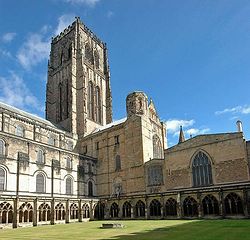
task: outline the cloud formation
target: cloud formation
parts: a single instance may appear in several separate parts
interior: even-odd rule
[[[56,35],[60,34],[61,32],[71,24],[72,24],[72,23],[75,19],[75,15],[73,14],[67,14],[60,16],[58,19],[58,24],[54,33]]]
[[[45,37],[42,33],[31,33],[24,44],[22,45],[17,54],[17,58],[19,62],[26,70],[30,70],[31,68],[44,60],[48,59],[50,46],[50,42],[47,38],[46,40]]]
[[[26,85],[23,79],[13,72],[11,72],[9,77],[8,78],[2,77],[0,75],[0,90],[1,88],[0,97],[0,101],[16,107],[19,108],[24,109],[28,109],[32,108],[40,113],[44,111],[43,107],[35,96],[34,96]]]
[[[242,106],[238,106],[230,108],[226,108],[226,109],[220,111],[216,111],[215,114],[218,115],[229,113],[234,114],[250,114],[250,107],[249,105],[246,105]]]
[[[86,5],[90,7],[94,7],[100,0],[66,0],[66,2],[68,2],[72,4],[82,4]]]
[[[5,43],[9,43],[10,42],[15,38],[16,34],[15,32],[7,32],[9,33],[5,33],[2,37],[2,41]]]

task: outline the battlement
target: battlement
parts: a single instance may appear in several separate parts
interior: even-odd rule
[[[61,33],[54,37],[52,37],[52,44],[56,43],[57,42],[70,32],[72,30],[76,27],[77,23],[83,28],[83,30],[91,36],[91,38],[99,44],[106,47],[106,43],[102,42],[86,25],[80,20],[80,17],[75,17],[76,20],[70,25],[61,32]]]

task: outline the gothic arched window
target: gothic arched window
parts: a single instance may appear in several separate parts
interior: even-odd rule
[[[93,185],[92,181],[89,181],[88,184],[88,196],[93,196]]]
[[[225,211],[227,215],[239,215],[244,213],[243,210],[243,204],[241,198],[235,193],[229,193],[225,198],[224,203],[225,201]]]
[[[125,217],[130,218],[131,216],[131,211],[132,207],[130,203],[126,201],[123,205],[123,209],[122,207],[123,211],[123,217]]]
[[[49,205],[45,203],[42,203],[39,207],[39,222],[42,221],[50,221],[50,217],[51,209]]]
[[[55,140],[56,142],[55,137],[53,134],[49,134],[48,140],[48,144],[52,146],[55,146]]]
[[[24,133],[25,131],[23,126],[21,125],[17,125],[16,128],[16,136],[23,137],[24,137]]]
[[[87,43],[85,46],[85,56],[86,60],[92,64],[93,64],[93,55],[92,50],[89,44]]]
[[[156,199],[155,199],[151,201],[150,206],[150,216],[161,216],[161,206],[160,202]]]
[[[115,159],[115,171],[117,171],[121,170],[121,162],[120,155],[117,155]]]
[[[38,175],[37,173],[36,180],[36,192],[39,193],[45,193],[45,178],[43,174],[39,173]]]
[[[1,138],[0,140],[0,156],[4,156],[5,154],[5,143]]]
[[[73,193],[73,182],[71,177],[67,177],[66,180],[66,194],[68,195],[72,195]]]
[[[99,69],[100,65],[100,59],[98,51],[97,50],[94,52],[95,64],[96,68]]]
[[[119,211],[119,207],[117,203],[114,202],[114,204],[113,202],[110,208],[110,214],[111,218],[117,218],[118,216]]]
[[[145,208],[145,203],[140,200],[136,203],[135,208],[135,216],[138,217],[145,217],[145,210],[146,206]]]
[[[198,205],[197,201],[193,198],[189,196],[183,201],[183,204],[184,216],[191,217],[198,216]]]
[[[99,124],[100,123],[102,122],[101,111],[101,96],[100,89],[97,85],[96,90],[96,120]]]
[[[40,164],[44,164],[45,162],[44,153],[40,148],[37,152],[37,163]]]
[[[193,187],[194,186],[202,186],[211,185],[212,183],[212,172],[211,163],[207,155],[201,151],[197,153],[193,160],[192,165]]]
[[[89,118],[93,120],[94,120],[94,87],[92,82],[90,80],[88,88],[88,94],[89,110]]]
[[[5,172],[3,168],[0,168],[0,191],[1,191],[5,190],[5,186],[6,176]]]
[[[177,201],[175,199],[171,198],[170,198],[166,201],[165,208],[165,212],[166,216],[176,216],[177,214]]]
[[[154,135],[153,138],[153,158],[160,159],[164,158],[163,157],[163,153],[162,146],[160,139],[157,135]]]
[[[219,204],[217,199],[212,195],[207,195],[202,201],[202,206],[204,215],[219,215]]]

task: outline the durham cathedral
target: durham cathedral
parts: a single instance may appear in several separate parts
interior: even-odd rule
[[[81,22],[79,17],[60,34],[52,39],[49,59],[46,95],[46,120],[6,104],[0,102],[0,228],[9,227],[35,226],[39,225],[78,222],[100,219],[145,219],[250,218],[250,141],[245,141],[241,122],[237,121],[237,128],[235,132],[199,135],[185,140],[181,126],[178,144],[168,148],[166,138],[166,125],[161,121],[154,104],[142,91],[136,91],[128,94],[126,101],[127,114],[122,120],[112,121],[112,99],[107,47],[96,35]]]

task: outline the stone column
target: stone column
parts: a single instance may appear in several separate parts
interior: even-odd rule
[[[223,191],[224,190],[220,189],[219,194],[219,213],[222,218],[226,217],[225,216],[225,212],[224,201],[224,196]]]
[[[148,205],[149,203],[148,202],[148,198],[149,197],[145,196],[145,204],[146,202],[145,211],[145,217],[146,219],[150,219],[150,210]]]
[[[39,217],[38,210],[38,200],[36,197],[33,202],[34,207],[33,216],[33,226],[37,226],[38,220],[38,215]]]
[[[90,220],[94,220],[94,213],[93,202],[91,199],[90,204]]]
[[[161,204],[161,219],[164,219],[164,211],[165,213],[164,208],[164,198],[162,195],[160,200]]]
[[[203,214],[202,208],[201,193],[199,192],[197,192],[198,207],[198,218],[202,218]]]
[[[13,201],[14,210],[13,213],[13,222],[12,224],[13,228],[17,228],[19,223],[19,199],[17,196]]]
[[[78,202],[78,221],[81,222],[82,222],[82,202],[81,198]]]
[[[135,205],[134,207],[133,203],[131,203],[131,219],[134,219],[134,209]]]
[[[65,223],[69,223],[70,221],[70,205],[69,207],[70,204],[69,199],[67,199],[66,204],[66,210]]]
[[[245,217],[249,217],[248,210],[248,197],[247,190],[243,190],[243,209]]]
[[[181,192],[178,192],[177,195],[177,218],[180,219],[183,217],[183,214],[181,200]]]
[[[55,208],[55,200],[56,199],[52,198],[51,203],[51,211],[50,215],[51,213],[50,221],[51,225],[54,225],[55,223],[55,218],[56,220],[55,213],[56,213]]]
[[[122,212],[123,214],[122,207],[121,205],[120,207],[120,199],[118,199],[118,218],[121,219],[122,217]]]

